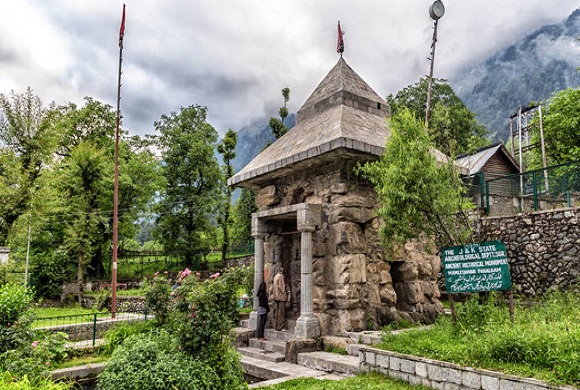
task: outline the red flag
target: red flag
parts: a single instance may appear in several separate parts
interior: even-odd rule
[[[338,21],[338,34],[337,49],[337,53],[341,53],[341,57],[344,50],[343,31],[342,32],[340,25],[340,21]]]
[[[123,44],[124,33],[125,29],[125,3],[123,6],[123,11],[122,18],[119,35],[119,47],[122,48]]]

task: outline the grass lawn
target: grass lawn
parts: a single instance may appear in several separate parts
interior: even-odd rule
[[[93,320],[93,314],[97,312],[95,309],[87,309],[77,306],[71,306],[62,308],[46,307],[48,308],[41,307],[33,309],[35,319],[36,318],[43,318],[43,320],[36,320],[32,323],[32,327],[34,328],[46,326],[61,325],[82,322],[88,322]],[[69,318],[53,318],[56,317],[60,317],[62,316],[73,316]],[[108,315],[108,311],[101,311],[102,315]]]
[[[387,350],[457,363],[463,365],[500,371],[526,377],[532,377],[554,383],[580,386],[580,304],[580,293],[552,293],[532,306],[516,304],[515,317],[513,324],[509,318],[508,308],[498,294],[491,294],[489,302],[483,306],[479,303],[476,296],[465,302],[456,305],[458,321],[454,326],[448,316],[442,317],[428,330],[412,330],[396,335],[384,333],[383,342],[376,347]]]
[[[323,380],[312,378],[304,378],[296,379],[280,383],[272,386],[262,387],[262,389],[279,390],[345,390],[359,389],[370,390],[413,390],[428,389],[423,386],[413,386],[404,382],[393,380],[377,373],[370,373],[368,374],[362,374],[355,377],[339,380]]]

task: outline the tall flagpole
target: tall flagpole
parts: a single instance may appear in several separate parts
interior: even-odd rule
[[[113,237],[112,260],[112,289],[111,308],[112,318],[116,317],[117,308],[116,304],[117,276],[117,262],[118,240],[118,207],[119,151],[120,116],[121,86],[123,40],[125,27],[125,4],[124,4],[121,24],[119,36],[119,60],[117,106],[116,126],[115,139],[115,164],[114,173],[113,226]]]

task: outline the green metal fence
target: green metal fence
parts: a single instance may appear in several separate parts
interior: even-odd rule
[[[99,312],[84,314],[59,316],[43,317],[36,318],[32,325],[34,328],[51,332],[62,332],[67,334],[69,342],[75,342],[84,347],[90,346],[94,347],[97,340],[104,336],[105,332],[120,323],[152,320],[153,316],[146,310],[140,311],[119,311],[114,314],[110,312]]]
[[[553,209],[559,208],[572,207],[580,200],[580,161],[545,168],[511,175],[492,174],[496,177],[489,178],[490,174],[481,173],[473,177],[468,181],[470,186],[469,192],[478,198],[479,206],[485,209],[486,214],[505,214]]]

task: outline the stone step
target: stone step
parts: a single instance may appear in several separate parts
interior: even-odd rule
[[[242,327],[249,328],[250,326],[250,319],[243,319],[239,321],[239,326]]]
[[[342,355],[320,351],[314,352],[302,353],[298,354],[298,363],[309,368],[329,372],[334,372],[355,375],[359,373],[359,358],[354,356],[346,355]]]
[[[286,344],[284,341],[260,340],[253,338],[249,340],[249,346],[252,347],[269,351],[277,352],[283,355],[285,354]]]
[[[273,341],[281,341],[285,342],[292,338],[294,338],[294,331],[293,329],[289,329],[286,331],[277,331],[274,329],[270,329],[266,328],[264,333],[266,338]]]
[[[237,349],[243,357],[244,356],[259,360],[270,362],[274,362],[276,363],[285,361],[285,356],[277,352],[270,351],[266,351],[266,350],[253,347],[241,347]]]
[[[347,336],[359,344],[372,345],[379,344],[382,340],[381,336],[382,332],[380,331],[365,331],[361,332],[349,332]]]

